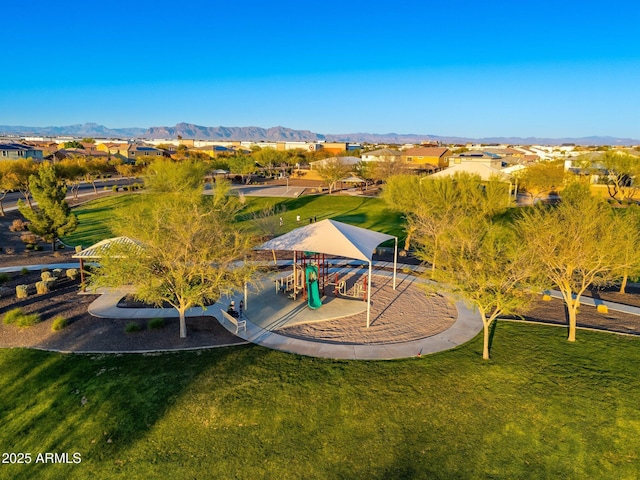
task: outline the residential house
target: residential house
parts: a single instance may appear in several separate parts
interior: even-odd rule
[[[362,161],[367,162],[374,161],[385,161],[392,162],[401,160],[401,152],[386,148],[366,152],[362,154]]]
[[[336,162],[339,162],[344,165],[349,165],[349,166],[358,164],[361,160],[361,158],[349,156],[344,157],[332,157],[311,162],[310,161],[310,166],[311,170],[317,170],[318,167],[322,167]]]
[[[216,158],[220,155],[230,155],[235,154],[235,150],[228,148],[224,146],[216,145],[210,145],[208,146],[196,147],[187,149],[189,152],[193,152],[204,153],[212,158]]]
[[[149,163],[158,158],[165,156],[165,152],[163,150],[150,146],[141,145],[137,144],[130,144],[127,149],[128,157],[129,162],[135,163],[136,162]]]
[[[499,169],[503,168],[506,164],[501,156],[495,153],[475,150],[461,153],[459,154],[450,156],[448,160],[450,166],[462,164],[483,164],[492,168]]]
[[[42,149],[29,145],[18,143],[0,143],[0,160],[17,160],[25,158],[32,158],[35,160],[43,160],[43,153]]]
[[[504,169],[507,164],[500,155],[494,153],[482,151],[471,151],[449,156],[449,167],[432,175],[436,177],[452,176],[458,173],[466,173],[479,176],[484,180],[488,180],[492,177],[499,177],[507,181],[511,178],[512,169]],[[522,168],[518,166],[513,168]]]
[[[76,158],[81,157],[86,159],[89,158],[97,159],[100,158],[105,159],[109,159],[109,153],[103,151],[97,150],[89,151],[84,149],[78,148],[70,148],[66,149],[61,149],[44,158],[48,160],[52,160],[57,161],[69,158]]]
[[[403,151],[401,156],[402,160],[406,163],[408,168],[420,171],[432,171],[441,169],[447,167],[449,164],[449,158],[452,154],[450,150],[446,147],[416,147],[412,148],[409,148]]]
[[[107,143],[101,143],[96,146],[96,150],[106,152],[110,157],[114,158],[118,158],[123,161],[128,161],[128,152],[129,144],[120,142],[109,142]]]

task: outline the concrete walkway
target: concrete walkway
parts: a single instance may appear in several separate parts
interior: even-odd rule
[[[349,306],[338,301],[323,310],[314,311],[294,305],[274,293],[269,280],[263,291],[271,290],[270,295],[257,295],[249,297],[248,309],[243,317],[246,321],[246,329],[236,333],[236,327],[223,318],[220,322],[226,329],[246,341],[269,348],[302,355],[336,359],[373,360],[408,358],[447,350],[470,341],[482,330],[482,322],[478,314],[459,301],[455,305],[459,314],[452,327],[431,337],[400,343],[376,344],[345,344],[294,338],[278,334],[270,329],[282,326],[284,318],[307,315],[316,316],[322,311],[324,318],[308,318],[309,321],[328,320],[354,314],[362,308],[360,301]],[[102,318],[173,318],[178,316],[176,309],[148,308],[121,308],[117,306],[120,299],[133,290],[126,288],[114,289],[101,289],[94,293],[102,294],[89,306],[89,314]],[[225,311],[230,301],[234,300],[237,306],[243,297],[239,294],[232,297],[226,297],[206,308],[193,308],[186,311],[186,316],[213,316],[221,319],[220,309]],[[582,297],[582,303],[588,305],[606,304],[609,309],[640,316],[640,308]],[[44,267],[51,268],[78,268],[77,262],[56,264],[34,265],[25,266],[30,270],[39,270]],[[362,267],[359,262],[346,260],[339,263],[331,269]],[[389,262],[375,262],[376,268],[392,269],[393,265]],[[408,268],[414,271],[423,270],[420,266],[401,265],[404,272]],[[4,267],[0,272],[20,271],[23,267]],[[379,276],[391,276],[393,272],[378,270],[373,274]],[[545,292],[556,298],[562,298],[559,291]],[[291,261],[278,261],[279,266],[291,265]],[[398,277],[414,277],[410,274],[400,273]],[[305,318],[297,318],[296,323],[304,322]]]
[[[246,321],[246,329],[236,333],[236,326],[223,319],[220,310],[225,311],[230,301],[234,300],[238,306],[242,296],[227,297],[205,309],[201,308],[193,308],[186,311],[186,316],[215,316],[227,330],[246,341],[269,348],[302,355],[338,359],[365,360],[377,360],[406,358],[434,353],[450,349],[467,342],[476,336],[482,330],[482,323],[478,313],[467,308],[462,302],[456,303],[458,318],[450,328],[438,334],[423,339],[400,343],[367,345],[363,344],[343,344],[294,338],[282,335],[258,325],[258,323],[274,328],[282,325],[283,319],[288,319],[294,310],[297,316],[309,315],[314,317],[322,312],[325,321],[362,311],[363,302],[356,302],[345,300],[335,302],[335,306],[314,311],[306,308],[298,308],[294,302],[288,301],[284,295],[276,295],[269,282],[261,291],[266,294],[250,295],[249,300],[249,310],[242,316]],[[118,301],[125,295],[133,291],[122,287],[121,289],[102,289],[97,291],[100,295],[89,307],[89,314],[103,318],[133,318],[178,317],[175,309],[144,308],[140,309],[124,308],[117,308]],[[345,312],[344,302],[355,306],[357,310]],[[310,318],[309,321],[321,321],[321,318]],[[297,319],[293,323],[299,323],[305,320]],[[280,309],[280,303],[286,306]]]
[[[616,303],[599,299],[595,299],[591,297],[581,296],[580,301],[581,305],[587,305],[596,307],[599,305],[605,305],[610,310],[640,316],[640,307]],[[552,290],[550,291],[543,292],[554,298],[564,300],[564,299],[560,291]]]

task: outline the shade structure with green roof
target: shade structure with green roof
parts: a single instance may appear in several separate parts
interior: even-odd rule
[[[330,219],[326,219],[296,229],[266,242],[255,248],[259,250],[290,251],[305,251],[351,258],[368,262],[369,266],[367,297],[367,328],[370,324],[370,314],[372,259],[374,251],[381,243],[391,240],[395,240],[394,256],[393,285],[394,291],[396,287],[397,253],[397,237],[347,224]]]

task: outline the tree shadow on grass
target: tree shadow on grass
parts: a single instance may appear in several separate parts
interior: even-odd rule
[[[169,353],[146,355],[69,355],[22,349],[0,351],[0,389],[3,393],[0,400],[0,420],[3,426],[3,434],[0,443],[1,451],[34,452],[80,453],[83,462],[76,465],[36,463],[35,459],[28,465],[3,465],[7,478],[21,479],[40,478],[61,478],[70,474],[69,469],[83,477],[82,472],[107,471],[128,455],[129,449],[145,436],[167,413],[200,376],[209,370],[218,371],[223,376],[232,375],[237,369],[237,352],[247,348],[256,349],[249,355],[240,356],[257,362],[268,350],[248,346],[223,348],[205,351]]]
[[[494,320],[496,321],[493,321],[489,328],[489,339],[488,344],[489,352],[491,352],[494,337],[497,329],[498,323],[498,319]]]

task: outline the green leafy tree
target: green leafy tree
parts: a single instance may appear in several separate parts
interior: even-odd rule
[[[29,157],[29,158],[13,161],[10,164],[8,175],[11,179],[12,184],[12,188],[20,191],[30,209],[32,207],[31,198],[31,179],[38,171],[39,165],[35,163],[33,159]]]
[[[73,148],[82,149],[84,150],[84,147],[81,142],[75,140],[73,141],[64,142],[63,144],[63,148],[65,149],[69,149]]]
[[[229,158],[229,166],[230,172],[234,174],[241,175],[243,181],[249,181],[251,177],[257,170],[256,162],[252,156],[244,155],[237,155],[237,156]]]
[[[73,155],[58,162],[55,166],[56,175],[61,179],[65,180],[70,189],[71,193],[75,199],[77,199],[80,183],[85,177],[87,169],[87,161],[83,156],[77,155]]]
[[[91,183],[93,187],[95,196],[98,194],[96,182],[99,178],[103,177],[106,173],[112,171],[113,169],[112,165],[110,165],[108,159],[100,158],[90,157],[86,159],[85,170],[85,174],[84,176],[85,180]]]
[[[551,162],[539,162],[527,167],[516,174],[520,187],[528,193],[534,203],[537,198],[555,191],[564,185],[566,179],[566,175],[563,163]]]
[[[316,164],[315,169],[320,177],[328,184],[329,192],[331,194],[337,182],[347,176],[353,168],[347,164],[339,157],[332,157],[324,160]]]
[[[518,224],[523,240],[528,246],[529,261],[536,266],[537,275],[557,288],[561,293],[565,303],[569,329],[568,340],[573,342],[576,338],[576,329],[577,315],[581,297],[590,286],[607,285],[615,279],[615,240],[615,235],[611,227],[612,216],[610,207],[602,200],[592,197],[588,185],[572,182],[563,192],[561,203],[557,207],[539,206],[529,211],[524,212]]]
[[[398,157],[397,159],[384,158],[380,160],[373,162],[372,178],[375,180],[387,181],[391,177],[405,173],[407,168],[405,162]]]
[[[485,182],[481,182],[480,177],[467,174],[457,174],[453,177],[417,177],[413,175],[397,175],[389,178],[383,191],[383,198],[390,208],[402,212],[405,217],[407,236],[405,242],[405,250],[409,249],[412,237],[419,231],[422,240],[431,239],[422,243],[422,254],[435,270],[439,248],[439,239],[446,231],[454,226],[458,219],[465,215],[494,216],[505,211],[509,205],[507,184],[496,179]]]
[[[286,163],[287,157],[285,153],[277,151],[272,148],[264,148],[254,152],[251,156],[258,165],[264,169],[266,175],[271,176],[275,174],[280,169],[282,165]]]
[[[148,166],[144,179],[146,189],[153,193],[160,194],[166,194],[184,192],[189,193],[194,191],[198,191],[202,188],[207,166],[199,162],[194,162],[186,161],[177,163],[170,160],[160,160],[154,162]]]
[[[465,217],[448,230],[440,245],[440,267],[433,272],[433,278],[438,281],[437,289],[445,289],[458,298],[473,305],[479,311],[483,324],[483,359],[488,360],[490,356],[490,328],[494,321],[502,315],[520,314],[525,311],[538,291],[532,275],[532,267],[524,253],[526,246],[517,235],[512,226],[496,222],[490,217],[470,215]]]
[[[603,154],[599,159],[602,164],[607,170],[608,174],[606,180],[609,194],[611,198],[624,201],[632,199],[640,190],[640,157],[624,151],[610,150]]]
[[[509,205],[507,201],[508,188],[506,184],[497,180],[482,182],[479,176],[463,175],[438,178],[403,175],[390,177],[385,188],[383,195],[388,204],[404,213],[408,225],[407,229],[414,237],[413,242],[416,246],[416,256],[431,264],[430,277],[438,282],[433,289],[448,291],[456,297],[474,305],[478,310],[482,319],[484,336],[483,359],[489,359],[490,327],[499,316],[524,312],[536,291],[532,284],[535,280],[523,254],[525,244],[518,238],[515,229],[502,218]]]
[[[620,293],[626,293],[626,289],[629,278],[640,277],[640,206],[636,205],[632,205],[627,208],[617,210],[612,222],[611,228],[615,242],[611,247],[616,257],[615,268],[615,272],[619,278],[620,286]]]
[[[52,248],[55,252],[55,243],[58,238],[74,231],[78,225],[77,217],[72,213],[65,199],[67,190],[66,184],[57,178],[53,165],[47,163],[41,165],[37,175],[32,175],[30,180],[31,192],[34,200],[38,204],[33,208],[28,208],[21,199],[18,203],[19,210],[26,219],[30,221],[29,230],[40,236],[46,241],[51,242]]]
[[[239,207],[237,198],[228,195],[229,184],[222,181],[217,182],[211,195],[201,195],[201,172],[197,166],[188,162],[172,163],[155,168],[154,178],[148,185],[149,194],[137,196],[131,206],[117,213],[112,229],[115,233],[134,239],[140,246],[115,245],[100,262],[100,267],[91,278],[91,285],[95,288],[102,286],[116,287],[124,285],[133,285],[136,299],[157,305],[167,302],[178,311],[180,318],[180,338],[187,337],[185,312],[190,308],[214,303],[222,295],[237,291],[253,279],[257,268],[255,263],[243,261],[252,255],[253,237],[239,228],[233,219]],[[189,179],[196,179],[189,188]],[[175,186],[174,190],[169,189],[170,184]]]
[[[421,195],[420,178],[414,175],[405,175],[392,176],[388,179],[382,193],[382,197],[387,205],[392,209],[402,213],[406,222],[405,229],[406,235],[404,249],[406,252],[410,248],[412,237],[416,228],[416,216],[419,210],[419,205],[424,205],[424,200]]]
[[[15,189],[16,187],[15,177],[11,173],[11,163],[4,161],[0,163],[0,216],[5,216],[5,214],[3,202],[6,196],[10,191]]]

